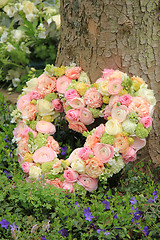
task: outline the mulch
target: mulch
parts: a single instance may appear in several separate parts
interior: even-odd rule
[[[5,89],[0,89],[0,93],[2,93],[5,98],[6,96],[6,98],[8,101],[9,102],[15,105],[16,105],[18,96],[21,94],[19,93],[6,91]]]

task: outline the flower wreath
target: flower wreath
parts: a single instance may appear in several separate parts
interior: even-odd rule
[[[58,188],[62,188],[74,193],[74,190],[82,188],[90,192],[96,190],[99,182],[106,183],[107,179],[121,170],[127,163],[135,160],[137,151],[145,146],[147,137],[151,129],[153,109],[156,102],[153,91],[149,89],[142,78],[134,76],[130,78],[127,74],[118,70],[108,69],[104,69],[102,77],[98,79],[95,83],[91,84],[87,75],[81,68],[74,65],[67,67],[56,67],[52,65],[47,65],[42,75],[27,82],[27,87],[25,87],[17,102],[17,109],[12,112],[13,121],[17,123],[17,125],[13,132],[14,136],[13,140],[17,142],[17,149],[18,161],[23,171],[26,175],[28,181],[43,178],[47,183],[55,185]],[[53,123],[58,116],[64,113],[69,124],[69,128],[81,133],[86,137],[84,146],[75,149],[66,160],[57,158],[60,151],[59,143],[53,138],[56,129]],[[96,118],[102,118],[106,121],[90,131],[86,128],[94,122]]]

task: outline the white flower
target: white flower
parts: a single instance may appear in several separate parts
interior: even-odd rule
[[[85,172],[85,165],[83,160],[79,158],[75,159],[74,159],[71,164],[72,169],[80,174],[84,174]]]
[[[116,135],[121,132],[122,132],[122,128],[120,123],[115,119],[110,119],[105,125],[105,129],[106,133],[108,133],[110,135]]]
[[[38,179],[40,177],[41,173],[41,168],[36,166],[31,166],[29,172],[29,177],[31,178]]]
[[[31,91],[35,90],[37,88],[38,84],[37,78],[33,78],[27,82],[26,83],[27,87],[25,88],[23,88],[23,94],[26,94],[30,92]]]
[[[0,3],[0,8],[4,7],[7,3],[9,1],[7,0],[1,0]]]
[[[56,23],[56,26],[58,31],[60,29],[60,25],[61,25],[61,19],[60,19],[60,14],[56,15],[50,18],[50,21],[54,21]],[[48,21],[47,22],[48,22]],[[49,24],[49,23],[48,23]]]
[[[27,15],[34,13],[37,13],[38,11],[39,10],[35,7],[34,3],[33,3],[30,1],[24,1],[22,2],[23,8],[23,12]]]
[[[143,84],[139,87],[141,88],[137,91],[136,95],[141,97],[145,98],[147,102],[151,105],[155,105],[156,103],[156,98],[155,98],[153,90],[149,89],[147,89],[147,84]]]
[[[15,29],[11,31],[11,33],[14,39],[19,42],[20,41],[23,36],[24,38],[24,32],[20,30],[16,29]]]
[[[108,81],[104,79],[104,80],[97,83],[98,90],[101,94],[105,96],[109,96],[110,94],[108,92]]]
[[[11,44],[8,44],[7,47],[7,51],[10,52],[16,48]]]
[[[54,108],[51,102],[48,101],[44,99],[38,99],[37,102],[37,112],[38,112],[40,116],[50,115],[54,115],[55,113]]]
[[[36,15],[32,13],[28,13],[30,14],[26,14],[26,19],[31,22],[36,18]]]
[[[12,6],[6,5],[3,9],[10,18],[14,17],[14,16],[16,12],[16,10],[14,6]]]
[[[31,52],[27,46],[26,47],[24,42],[21,42],[20,46],[21,50],[29,54],[31,53]]]
[[[17,87],[19,82],[20,82],[20,79],[18,78],[14,78],[13,80],[12,78],[12,83],[14,87]]]
[[[8,32],[6,31],[4,31],[1,37],[1,43],[3,43],[7,41]]]
[[[78,79],[79,82],[83,82],[89,84],[91,84],[89,77],[88,77],[86,72],[83,71],[82,70]]]
[[[21,11],[23,9],[23,5],[20,3],[15,3],[14,7],[15,5],[15,8],[16,11]]]
[[[39,33],[38,36],[40,39],[45,39],[46,37],[46,33],[47,32],[43,31]]]
[[[135,131],[137,124],[133,122],[128,119],[126,119],[122,124],[122,128],[123,128],[125,132],[130,133],[128,134],[133,135]]]

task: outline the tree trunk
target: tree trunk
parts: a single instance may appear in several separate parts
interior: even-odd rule
[[[160,89],[159,85],[160,73],[160,4],[159,0],[73,0],[61,0],[61,37],[58,51],[57,62],[57,66],[64,65],[68,65],[72,62],[74,62],[82,67],[88,74],[92,82],[93,82],[101,76],[103,68],[109,68],[118,69],[126,73],[130,76],[135,75],[143,78],[148,85],[149,88],[153,89],[157,100],[154,115],[153,128],[147,140],[147,145],[144,149],[140,151],[139,159],[145,158],[147,160],[152,159],[152,162],[157,166],[160,162],[160,158],[159,139],[160,135],[159,131],[160,127],[159,123],[160,95],[159,93]]]

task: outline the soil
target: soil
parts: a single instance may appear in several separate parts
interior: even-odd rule
[[[9,92],[4,89],[0,89],[0,93],[2,93],[4,97],[6,97],[10,103],[11,103],[15,105],[16,105],[18,96],[21,94],[19,93],[13,92]]]

